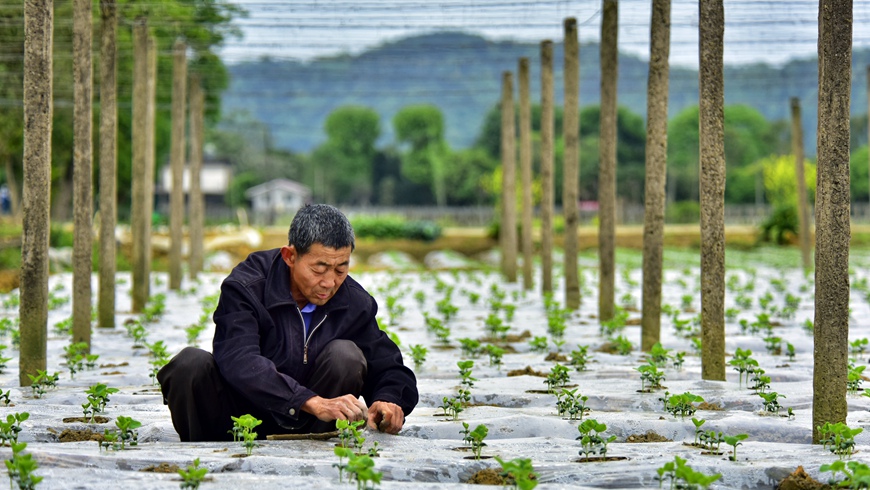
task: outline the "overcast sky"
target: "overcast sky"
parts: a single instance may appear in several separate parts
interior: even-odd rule
[[[494,40],[508,39],[536,43],[544,39],[559,41],[562,36],[562,19],[572,16],[578,19],[581,41],[596,41],[600,38],[601,0],[364,0],[230,0],[248,10],[249,16],[236,22],[244,34],[243,39],[229,39],[221,54],[230,63],[267,56],[275,58],[305,60],[342,53],[358,53],[387,41],[418,34],[449,30],[479,34]],[[816,56],[818,0],[724,0],[725,16],[724,60],[727,65],[763,62],[777,65],[796,57],[804,58]],[[698,62],[698,0],[672,0],[671,64],[697,67]],[[619,4],[619,50],[648,58],[649,25],[651,0],[621,0]],[[854,0],[853,44],[856,49],[870,45],[870,0]]]

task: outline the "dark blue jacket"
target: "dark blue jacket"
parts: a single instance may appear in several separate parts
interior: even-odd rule
[[[301,405],[316,394],[304,386],[312,373],[320,350],[333,339],[351,340],[361,349],[367,361],[367,377],[362,395],[370,406],[374,401],[385,401],[399,405],[407,417],[418,402],[416,380],[412,371],[404,366],[400,349],[378,327],[376,320],[377,302],[356,281],[348,277],[329,301],[314,311],[308,339],[304,339],[303,318],[291,294],[289,269],[283,260],[279,249],[251,253],[247,259],[238,265],[222,283],[220,299],[214,317],[216,328],[213,343],[213,354],[221,374],[232,387],[256,405],[269,411],[280,425],[291,428],[297,425]]]

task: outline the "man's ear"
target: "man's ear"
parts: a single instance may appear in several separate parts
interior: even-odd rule
[[[282,258],[285,263],[289,267],[293,267],[298,256],[298,252],[296,250],[294,245],[290,245],[281,247],[281,252]]]

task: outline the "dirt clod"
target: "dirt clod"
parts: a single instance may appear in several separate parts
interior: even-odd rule
[[[64,429],[58,437],[59,442],[63,443],[68,442],[93,441],[103,441],[103,435],[88,429],[82,430]]]
[[[717,402],[710,403],[706,402],[702,402],[697,405],[697,410],[720,411],[724,408]]]
[[[61,419],[65,423],[73,423],[77,422],[84,423],[90,423],[103,424],[108,423],[110,419],[106,417],[100,416],[95,416],[92,423],[91,417],[68,417]]]
[[[156,465],[152,465],[141,469],[138,471],[145,472],[174,474],[176,474],[180,468],[177,465],[163,462]]]
[[[627,437],[626,442],[631,443],[639,443],[662,442],[672,442],[672,440],[660,435],[655,432],[650,430],[643,434],[632,434]]]
[[[468,484],[491,485],[504,485],[507,483],[497,470],[491,468],[487,468],[479,471],[473,475],[466,483]]]
[[[524,367],[526,368],[508,371],[507,375],[508,377],[521,376],[525,375],[534,376],[546,378],[547,374],[543,372],[535,370],[529,366]]]
[[[556,352],[550,352],[545,359],[545,361],[556,362],[568,362],[568,358],[563,354]]]
[[[776,488],[778,490],[814,490],[831,489],[830,485],[824,484],[816,480],[806,473],[802,466],[799,466],[796,470],[781,481],[779,483]]]

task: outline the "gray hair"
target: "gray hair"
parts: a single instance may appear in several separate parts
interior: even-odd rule
[[[298,210],[291,223],[288,235],[289,245],[293,246],[300,255],[307,253],[313,244],[318,243],[326,247],[338,249],[350,246],[352,251],[355,247],[355,238],[353,229],[347,217],[335,207],[324,204],[308,204]]]

